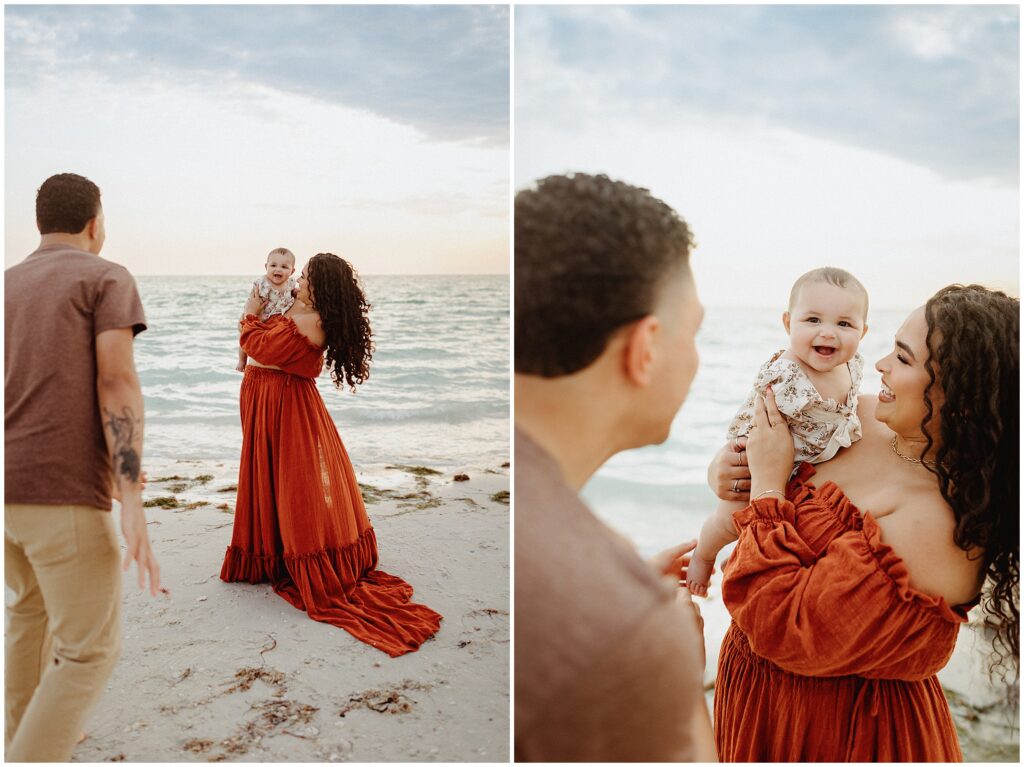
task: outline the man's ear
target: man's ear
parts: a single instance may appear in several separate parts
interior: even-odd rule
[[[651,381],[654,358],[654,338],[660,327],[660,320],[652,315],[647,315],[626,328],[625,343],[623,351],[623,369],[627,379],[636,385],[643,387],[648,386]]]
[[[790,333],[790,314],[788,311],[783,313],[782,318],[783,325],[785,330],[788,336]]]

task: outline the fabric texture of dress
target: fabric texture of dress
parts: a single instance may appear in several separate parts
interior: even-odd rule
[[[851,379],[851,386],[843,402],[823,399],[798,363],[782,357],[786,350],[780,350],[762,365],[747,399],[737,412],[728,429],[730,439],[748,434],[754,422],[755,397],[763,396],[767,387],[771,386],[779,409],[786,418],[794,441],[794,468],[801,462],[819,463],[830,459],[843,447],[848,447],[862,437],[862,427],[857,415],[858,395],[863,376],[864,359],[858,352],[848,363]]]
[[[956,607],[912,588],[904,561],[882,540],[880,528],[870,514],[861,514],[833,482],[816,489],[809,481],[815,470],[805,462],[787,487],[787,500],[760,499],[732,516],[740,535],[735,550],[723,569],[722,596],[733,620],[721,647],[714,703],[716,745],[721,761],[812,762],[963,761],[947,701],[935,675],[951,657],[959,629],[973,604]]]
[[[378,560],[376,541],[350,460],[314,382],[322,368],[322,350],[302,335],[292,319],[276,315],[265,323],[248,314],[242,321],[241,347],[254,360],[281,370],[246,366],[240,397],[243,439],[233,531],[220,576],[223,581],[270,582],[277,593],[313,618],[343,628],[357,638],[393,656],[412,651],[439,629],[441,616],[430,608],[410,601],[414,589],[405,581],[375,568]]]

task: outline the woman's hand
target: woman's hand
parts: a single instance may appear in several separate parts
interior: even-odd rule
[[[258,316],[260,312],[268,302],[269,300],[261,297],[255,284],[245,304],[243,311],[243,316],[251,314]]]
[[[750,497],[750,470],[747,464],[746,447],[747,437],[739,437],[732,440],[719,451],[709,466],[708,475],[708,484],[719,498],[726,501],[748,501]]]
[[[768,388],[764,397],[758,396],[755,400],[754,411],[755,423],[748,437],[746,453],[751,475],[751,498],[755,498],[760,494],[769,490],[784,491],[793,467],[794,446],[787,422],[777,407],[772,389]]]

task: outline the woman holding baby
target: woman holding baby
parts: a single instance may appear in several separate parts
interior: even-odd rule
[[[748,503],[730,514],[737,547],[723,568],[722,595],[733,619],[720,654],[714,709],[717,748],[722,761],[960,761],[963,757],[937,673],[948,662],[968,610],[982,600],[986,624],[994,633],[993,663],[1014,672],[1019,662],[1019,301],[979,286],[947,286],[909,316],[897,332],[892,352],[876,363],[883,385],[877,398],[854,399],[858,429],[824,462],[794,464],[794,439],[771,385],[754,402],[752,428],[720,451],[708,475],[722,501]]]
[[[325,362],[335,386],[353,389],[367,379],[373,346],[366,299],[352,265],[335,255],[323,252],[310,259],[299,277],[293,305],[282,313],[261,319],[258,315],[269,299],[255,286],[246,304],[240,326],[240,346],[249,359],[240,391],[243,441],[233,533],[220,575],[223,581],[271,582],[276,592],[313,619],[341,627],[359,639],[395,657],[416,649],[437,631],[442,617],[427,606],[411,603],[412,587],[400,578],[378,570],[376,540],[349,457],[315,384]]]

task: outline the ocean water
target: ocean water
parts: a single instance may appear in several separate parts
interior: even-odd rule
[[[508,278],[504,276],[369,276],[363,278],[376,345],[369,379],[353,393],[335,388],[326,372],[317,380],[319,389],[356,466],[398,463],[425,465],[443,470],[496,467],[509,459],[509,311]],[[169,466],[180,459],[236,463],[242,443],[238,399],[242,374],[237,371],[237,322],[253,279],[259,274],[235,277],[138,277],[149,328],[136,339],[135,354],[146,410],[144,461],[147,467]]]
[[[697,341],[701,364],[684,405],[674,420],[667,442],[620,453],[607,462],[586,485],[582,494],[597,515],[632,539],[647,556],[668,546],[697,536],[704,519],[714,508],[717,501],[706,484],[707,469],[712,457],[726,443],[726,428],[747,395],[760,366],[772,353],[789,345],[781,320],[783,307],[758,309],[754,308],[708,307]],[[858,348],[865,360],[865,373],[861,396],[876,396],[880,386],[880,377],[873,364],[891,351],[895,333],[913,308],[872,310],[868,319],[869,330]]]

